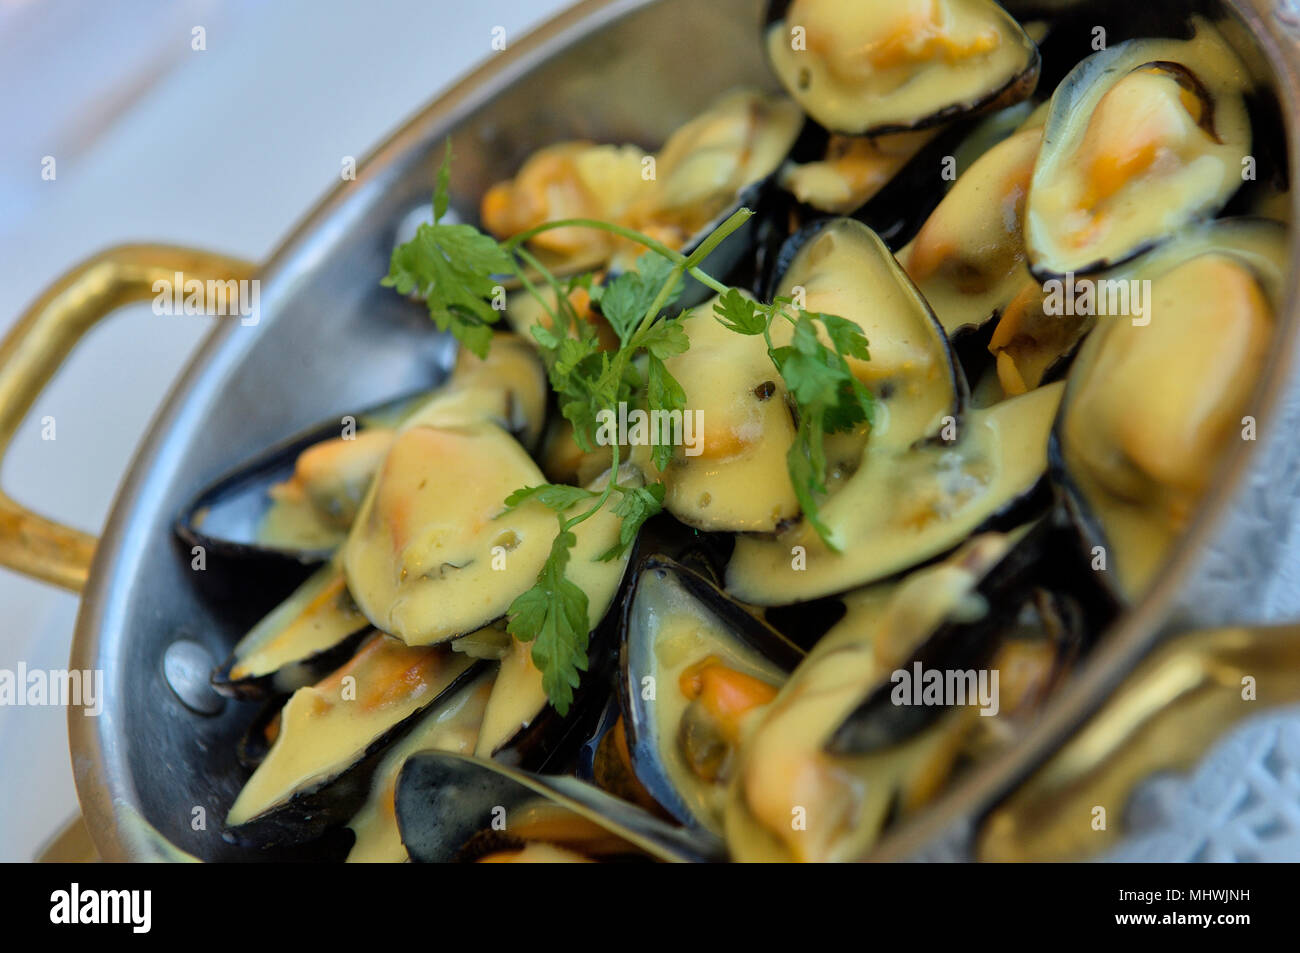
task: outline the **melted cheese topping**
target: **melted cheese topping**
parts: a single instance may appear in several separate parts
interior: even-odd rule
[[[774,23],[767,34],[768,56],[784,87],[814,119],[830,130],[861,135],[872,130],[908,128],[939,113],[997,93],[1030,67],[1034,46],[1013,19],[991,0],[899,0],[867,3],[838,0],[792,0],[782,21]],[[971,93],[965,100],[957,98],[963,90]]]

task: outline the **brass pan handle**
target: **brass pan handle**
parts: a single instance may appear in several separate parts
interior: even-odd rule
[[[1152,773],[1190,770],[1213,741],[1248,715],[1300,700],[1300,625],[1202,630],[1177,636],[1155,648],[1083,726],[983,820],[976,837],[975,856],[988,861],[1047,861],[1080,859],[1116,846],[1123,835],[1121,817],[1135,787]],[[1096,829],[1092,823],[1094,808],[1104,807],[1108,819],[1104,829]]]
[[[103,251],[69,270],[38,297],[0,344],[0,463],[24,418],[51,377],[88,330],[120,306],[154,296],[155,281],[173,281],[176,273],[202,280],[251,279],[257,268],[248,262],[213,253],[165,245],[122,245]],[[84,587],[96,544],[96,537],[33,512],[0,490],[0,566],[78,592]]]

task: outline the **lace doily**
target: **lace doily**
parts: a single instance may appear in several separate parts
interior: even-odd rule
[[[1134,832],[1116,849],[1098,859],[1106,861],[1295,861],[1300,858],[1300,706],[1267,713],[1241,724],[1214,746],[1190,775],[1178,777],[1166,775],[1149,778],[1134,793],[1126,815],[1126,829]]]

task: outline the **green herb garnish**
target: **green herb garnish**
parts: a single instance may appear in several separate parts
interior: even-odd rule
[[[690,348],[680,317],[663,313],[679,299],[687,274],[720,294],[714,308],[718,321],[737,333],[762,336],[791,397],[798,420],[795,440],[787,456],[788,473],[805,517],[830,549],[839,550],[818,515],[818,499],[826,493],[824,436],[848,430],[872,419],[872,394],[851,374],[846,357],[868,359],[867,342],[858,325],[837,316],[799,311],[787,297],[763,305],[715,279],[699,267],[709,254],[754,213],[742,208],[717,227],[688,257],[634,230],[592,219],[570,219],[545,223],[500,242],[470,225],[441,223],[448,207],[451,149],[448,142],[433,196],[434,222],[421,225],[412,240],[394,249],[385,285],[424,298],[434,322],[480,356],[486,355],[500,312],[493,307],[505,278],[515,278],[551,317],[551,327],[533,327],[561,412],[573,424],[575,440],[586,451],[594,451],[598,412],[640,399],[648,411],[685,411],[687,395],[664,361]],[[521,641],[533,641],[532,660],[542,673],[546,695],[561,714],[566,714],[587,663],[588,607],[586,594],[565,576],[578,525],[618,497],[613,511],[621,520],[619,541],[599,558],[618,559],[633,542],[642,524],[663,509],[664,484],[640,486],[619,484],[620,446],[614,441],[609,481],[601,491],[551,483],[518,489],[505,502],[508,509],[534,499],[556,512],[559,527],[550,554],[532,587],[514,600],[508,612],[508,631]],[[546,230],[575,226],[604,230],[648,248],[635,265],[602,286],[586,275],[560,280],[530,252],[525,243]],[[585,287],[620,340],[618,351],[602,351],[596,328],[575,314],[568,297],[576,287]],[[789,345],[773,346],[773,328],[779,320],[792,326]],[[674,448],[658,443],[652,452],[655,467],[668,467]],[[555,301],[547,300],[538,282],[551,290]]]

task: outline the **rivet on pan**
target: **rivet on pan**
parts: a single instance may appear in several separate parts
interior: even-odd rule
[[[218,714],[224,708],[225,700],[213,690],[209,681],[214,662],[207,650],[199,643],[189,640],[178,640],[169,646],[163,658],[163,670],[166,681],[179,700],[189,709],[199,714],[210,715]]]

